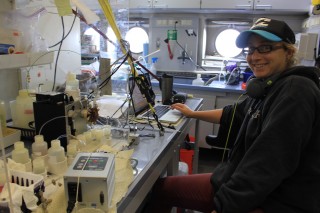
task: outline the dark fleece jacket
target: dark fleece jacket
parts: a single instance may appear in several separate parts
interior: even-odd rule
[[[263,97],[254,99],[249,97],[242,102],[232,106],[226,106],[223,111],[220,126],[222,133],[221,137],[225,138],[229,129],[235,106],[236,108],[229,141],[232,145],[232,149],[229,154],[227,162],[218,166],[213,173],[211,180],[216,193],[213,200],[217,213],[247,213],[256,208],[261,208],[266,213],[320,213],[320,105],[319,70],[313,67],[306,67],[298,66],[285,71],[268,90]]]

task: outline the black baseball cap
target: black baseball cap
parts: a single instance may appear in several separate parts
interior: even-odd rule
[[[259,18],[250,29],[251,30],[244,31],[240,33],[236,40],[236,44],[238,48],[243,48],[247,47],[249,36],[253,34],[256,34],[268,40],[278,42],[283,41],[291,44],[295,44],[295,35],[291,28],[284,22],[283,21],[267,18]]]

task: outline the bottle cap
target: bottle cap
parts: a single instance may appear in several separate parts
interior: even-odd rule
[[[157,57],[153,57],[152,59],[152,63],[156,63],[158,59]]]
[[[67,80],[75,80],[76,78],[76,74],[74,73],[69,72],[67,75]]]
[[[34,138],[36,143],[43,142],[44,142],[44,138],[43,135],[36,135]]]
[[[24,148],[24,142],[20,141],[18,141],[14,143],[14,149],[16,150],[20,150]]]
[[[59,148],[60,146],[60,140],[52,140],[51,143],[51,147],[54,148]]]

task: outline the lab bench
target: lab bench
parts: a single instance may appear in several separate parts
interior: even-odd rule
[[[135,167],[134,177],[132,183],[129,185],[128,190],[123,198],[117,205],[117,212],[124,213],[139,212],[143,206],[145,200],[148,194],[151,190],[154,184],[159,177],[166,175],[177,175],[179,168],[180,147],[189,131],[192,126],[195,126],[195,139],[193,166],[193,173],[197,173],[198,163],[198,158],[199,150],[197,145],[198,127],[199,121],[195,119],[183,117],[174,127],[174,129],[170,128],[165,128],[164,135],[159,135],[159,129],[150,127],[149,125],[137,123],[138,127],[138,133],[141,135],[152,135],[155,137],[140,137],[139,143],[132,145],[134,151],[131,158],[137,160],[137,164]],[[200,110],[203,102],[202,98],[192,98],[187,100],[186,104],[193,110]],[[26,147],[31,150],[31,143],[27,142]],[[5,150],[12,150],[12,145]]]
[[[196,138],[194,152],[193,169],[193,173],[197,173],[198,163],[198,158],[199,150],[197,144],[198,124],[198,120],[190,118],[184,118],[176,125],[175,130],[166,128],[165,131],[164,136],[159,136],[159,134],[155,134],[155,138],[142,137],[138,145],[134,149],[134,153],[132,157],[138,159],[138,163],[137,168],[138,172],[128,190],[126,195],[118,205],[117,211],[122,213],[129,212],[127,213],[135,212],[139,209],[141,204],[144,200],[152,188],[156,180],[162,175],[178,175],[179,154],[180,147],[189,131],[192,126],[195,125]],[[193,98],[187,100],[186,104],[192,109],[197,110],[201,109],[203,100],[200,98]],[[146,134],[154,131],[150,130],[146,130],[141,133]]]

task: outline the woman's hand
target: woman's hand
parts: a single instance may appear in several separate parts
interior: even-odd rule
[[[187,117],[192,117],[192,114],[194,111],[190,109],[187,105],[180,103],[174,103],[176,104],[172,104],[171,107],[173,109],[175,109],[179,111],[184,115]]]

